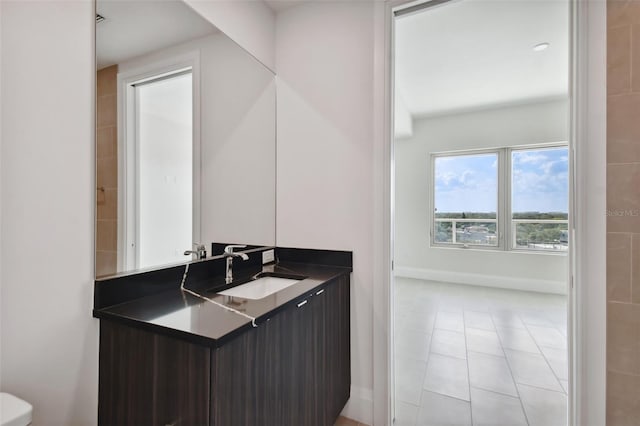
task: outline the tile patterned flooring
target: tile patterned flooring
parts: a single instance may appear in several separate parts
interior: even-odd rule
[[[568,374],[567,352],[566,297],[546,294],[396,278],[395,282],[396,342],[396,426],[566,426]]]

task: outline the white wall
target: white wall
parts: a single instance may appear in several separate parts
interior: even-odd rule
[[[2,234],[2,127],[2,100],[4,95],[2,89],[2,74],[3,76],[2,67],[2,30],[3,8],[2,2],[0,2],[0,389],[2,389],[3,378],[2,369],[2,359],[3,347],[2,343],[3,339],[1,334],[3,317],[2,312],[3,301],[2,280],[2,270],[1,241],[3,241]]]
[[[373,125],[373,18],[374,2],[319,2],[303,4],[280,12],[277,17],[276,54],[278,100],[277,123],[278,142],[277,187],[277,245],[282,246],[353,250],[354,256],[354,272],[352,276],[352,353],[352,394],[345,415],[372,425],[373,351],[372,328],[373,254]]]
[[[41,2],[3,1],[1,22],[2,92],[1,213],[1,292],[2,390],[13,393],[34,404],[34,425],[91,425],[97,422],[98,322],[91,317],[94,265],[94,202],[95,198],[94,103],[93,31],[94,19],[92,2],[86,1],[45,1]]]
[[[446,116],[414,120],[413,136],[406,139],[397,139],[395,145],[396,196],[395,205],[395,272],[397,276],[474,284],[559,293],[565,293],[568,261],[567,255],[511,251],[500,251],[430,247],[430,235],[429,184],[432,174],[430,156],[433,152],[513,146],[550,142],[568,141],[568,103],[565,99],[547,102],[479,111]]]
[[[208,247],[211,242],[240,242],[259,245],[275,245],[276,137],[275,121],[276,113],[276,85],[273,73],[226,36],[219,33],[123,62],[119,66],[119,74],[137,73],[138,70],[196,53],[199,57],[200,119],[199,133],[200,137],[200,240]]]
[[[244,1],[232,0],[183,0],[202,16],[210,21],[220,30],[253,55],[270,69],[275,70],[275,24],[276,20],[274,12],[261,0]]]

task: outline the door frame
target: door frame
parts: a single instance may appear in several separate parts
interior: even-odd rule
[[[569,371],[570,386],[568,412],[570,426],[605,424],[606,380],[606,96],[606,2],[597,0],[570,0],[570,102],[571,124],[569,145],[572,159],[570,174],[570,229],[574,248],[569,255],[568,289]],[[394,409],[393,307],[392,270],[394,209],[393,106],[393,57],[394,11],[432,1],[441,4],[441,0],[386,0],[374,7],[374,153],[375,196],[374,201],[374,239],[373,346],[373,387],[372,418],[374,426],[392,424]]]
[[[200,70],[200,53],[196,51],[163,60],[144,63],[118,73],[117,78],[118,102],[117,135],[118,187],[117,230],[117,271],[137,269],[139,247],[135,246],[131,251],[132,243],[137,240],[137,173],[136,161],[137,157],[137,129],[135,125],[134,85],[178,73],[190,69],[192,74],[192,158],[192,242],[200,242],[201,228],[200,188],[201,182],[201,162]],[[186,251],[192,247],[185,247]]]

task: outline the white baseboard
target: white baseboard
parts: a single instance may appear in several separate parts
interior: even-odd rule
[[[541,280],[522,278],[467,273],[407,267],[400,266],[394,269],[394,276],[401,277],[462,284],[478,286],[501,288],[563,295],[567,294],[567,284],[562,281]]]
[[[350,392],[350,398],[348,401],[341,414],[343,416],[367,425],[373,425],[373,390],[371,389],[354,386],[352,384]]]

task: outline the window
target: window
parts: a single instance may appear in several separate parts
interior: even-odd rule
[[[199,144],[198,134],[194,130],[194,120],[198,120],[197,93],[194,87],[197,73],[195,56],[182,62],[153,63],[118,75],[121,116],[119,126],[122,131],[118,155],[123,167],[118,182],[119,187],[118,214],[118,270],[145,268],[182,261],[185,247],[190,247],[199,233],[199,198],[196,190],[200,176],[199,162],[194,162]]]
[[[432,244],[436,246],[454,246],[498,249],[566,251],[568,246],[568,150],[566,144],[531,148],[506,148],[487,151],[473,151],[451,154],[433,154],[433,195]]]
[[[434,222],[435,228],[434,239],[435,243],[498,246],[498,162],[499,157],[498,153],[485,153],[450,156],[439,156],[434,159],[435,184],[434,199]]]
[[[560,250],[568,250],[568,148],[563,147],[511,150],[511,247],[515,249]]]

